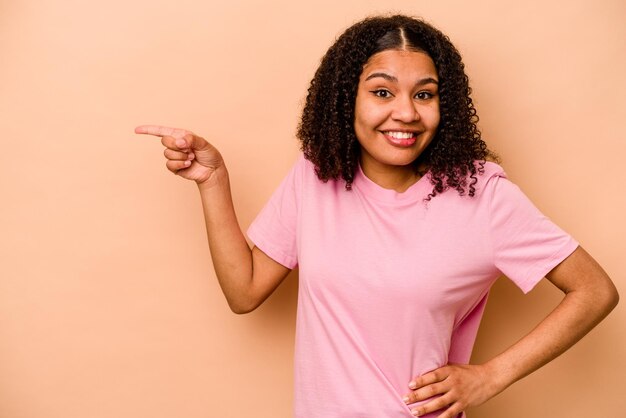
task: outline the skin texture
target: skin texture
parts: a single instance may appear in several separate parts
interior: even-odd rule
[[[420,178],[412,164],[433,140],[440,121],[437,71],[431,58],[423,52],[389,50],[373,55],[367,62],[360,77],[355,106],[355,118],[354,127],[361,150],[361,166],[364,174],[383,187],[394,189],[400,193]],[[389,136],[389,131],[411,133],[415,136],[410,145],[397,144]]]
[[[204,139],[187,130],[150,125],[136,127],[135,133],[158,136],[165,147],[166,167],[173,173],[197,183],[201,197],[211,255],[218,280],[231,310],[238,314],[250,312],[260,305],[275,289],[286,276],[290,270],[271,259],[256,247],[250,249],[238,223],[233,206],[228,174],[220,152]]]
[[[468,407],[480,405],[523,377],[531,373],[555,358],[573,345],[602,320],[618,303],[619,298],[616,288],[599,264],[580,246],[567,258],[545,277],[566,295],[555,309],[528,334],[501,354],[481,365],[449,365],[417,377],[407,384],[410,390],[406,395],[405,402],[410,403],[427,399],[434,396],[438,397],[412,410],[413,414],[417,416],[442,409],[441,418],[453,418]]]
[[[526,336],[496,357],[481,365],[448,365],[414,378],[408,385],[404,401],[408,404],[427,401],[411,410],[417,416],[440,410],[439,418],[454,418],[468,407],[480,405],[523,377],[555,358],[573,345],[603,319],[618,303],[618,295],[615,287],[605,272],[585,250],[580,247],[548,274],[547,278],[565,294],[557,307]],[[431,59],[424,52],[388,50],[374,55],[368,60],[360,77],[355,106],[354,128],[362,149],[361,162],[364,173],[379,186],[403,192],[420,178],[412,164],[432,141],[440,121],[439,98],[437,92],[437,73]],[[201,196],[211,255],[218,280],[230,307],[236,314],[253,311],[272,293],[290,271],[255,247],[250,249],[238,224],[233,206],[227,169],[219,151],[204,139],[186,130],[149,125],[136,127],[135,133],[159,136],[165,148],[166,166],[171,172],[197,183]],[[415,142],[397,145],[387,137],[389,131],[416,132]]]
[[[407,404],[434,398],[411,411],[416,416],[441,410],[440,418],[454,418],[468,407],[480,405],[523,377],[529,374],[567,350],[595,326],[616,306],[619,297],[615,287],[605,272],[585,250],[580,247],[546,276],[565,296],[556,308],[526,336],[499,355],[484,364],[476,365],[448,365],[414,378],[408,385],[405,400]],[[233,206],[227,170],[219,151],[205,140],[187,130],[148,125],[136,127],[135,133],[158,136],[165,147],[166,166],[171,172],[197,183],[202,201],[211,255],[218,280],[230,307],[236,313],[247,313],[259,306],[276,288],[289,272],[287,268],[279,264],[255,247],[250,249],[238,224]],[[389,179],[399,179],[392,174],[401,171],[402,165],[387,164]]]
[[[344,179],[346,189],[350,189],[355,174],[358,170],[361,148],[356,134],[353,129],[357,91],[363,68],[372,57],[378,53],[392,50],[421,51],[427,54],[434,62],[439,79],[439,102],[441,117],[438,131],[430,146],[414,162],[415,169],[422,171],[422,166],[428,166],[430,182],[433,187],[428,199],[451,188],[461,195],[473,196],[475,192],[475,183],[483,168],[485,160],[499,161],[482,139],[477,125],[478,119],[471,95],[469,83],[460,54],[446,35],[422,20],[402,15],[369,17],[353,25],[340,35],[324,56],[310,84],[297,132],[304,154],[315,166],[317,176],[323,181]]]

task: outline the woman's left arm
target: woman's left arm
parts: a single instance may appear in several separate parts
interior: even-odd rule
[[[601,266],[582,248],[578,247],[573,253],[545,276],[566,295],[554,310],[529,333],[505,351],[482,365],[448,365],[415,378],[409,385],[411,391],[404,399],[407,404],[438,396],[430,401],[412,409],[412,413],[417,416],[439,410],[445,410],[438,418],[454,418],[468,407],[479,405],[496,395],[518,380],[526,376],[552,360],[572,346],[600,322],[617,305],[619,298],[616,288]]]

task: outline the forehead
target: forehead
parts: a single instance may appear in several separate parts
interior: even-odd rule
[[[435,65],[429,55],[424,52],[408,50],[386,50],[375,54],[370,57],[363,67],[362,76],[367,77],[367,75],[373,72],[382,70],[390,72],[418,72],[422,74],[428,74],[435,77],[437,73]]]

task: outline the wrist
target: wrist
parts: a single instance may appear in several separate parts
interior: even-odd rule
[[[228,186],[229,182],[229,178],[226,166],[222,163],[221,165],[213,169],[206,179],[196,182],[200,192],[207,191],[220,186]]]
[[[504,364],[502,364],[495,358],[481,365],[487,378],[489,390],[492,394],[494,396],[503,391],[512,384],[516,380],[511,378],[511,369]]]

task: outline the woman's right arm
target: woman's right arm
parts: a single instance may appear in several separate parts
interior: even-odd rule
[[[166,166],[172,172],[182,177],[196,182],[200,191],[210,251],[218,281],[232,311],[236,313],[246,313],[255,309],[274,291],[290,270],[272,259],[256,247],[250,249],[238,223],[233,205],[228,173],[220,152],[204,139],[187,130],[148,125],[136,127],[135,133],[158,136],[165,147]]]

